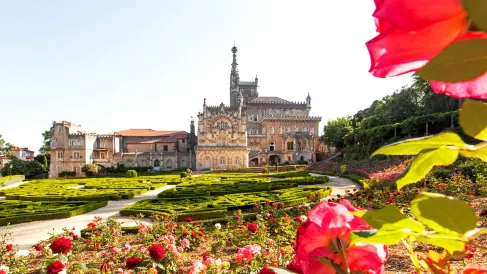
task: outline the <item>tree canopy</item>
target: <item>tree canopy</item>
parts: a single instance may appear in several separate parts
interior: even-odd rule
[[[460,104],[459,100],[433,92],[428,82],[414,75],[412,83],[379,100],[374,100],[369,107],[361,110],[351,116],[347,116],[328,121],[324,127],[322,139],[328,146],[362,152],[366,154],[387,143],[406,137],[414,137],[423,136],[429,132],[439,131],[456,124],[456,112]],[[429,130],[425,124],[429,124]]]

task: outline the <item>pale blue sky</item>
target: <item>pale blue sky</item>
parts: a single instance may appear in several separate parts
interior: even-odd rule
[[[65,120],[80,124],[85,130],[102,133],[132,128],[150,128],[162,130],[189,130],[190,117],[198,115],[205,97],[210,105],[229,102],[228,90],[232,48],[234,39],[238,48],[238,60],[241,79],[250,81],[259,76],[259,95],[264,96],[277,96],[289,100],[304,101],[308,91],[312,98],[312,115],[323,116],[322,126],[328,119],[355,112],[370,105],[372,101],[392,92],[411,81],[410,76],[385,79],[375,78],[368,73],[370,60],[364,43],[376,35],[372,14],[374,7],[373,0],[325,1],[211,0],[136,1],[118,0],[90,1],[20,1],[0,0],[0,96],[2,113],[0,132],[6,140],[18,146],[26,146],[37,151],[42,141],[41,132],[50,128],[54,120]]]

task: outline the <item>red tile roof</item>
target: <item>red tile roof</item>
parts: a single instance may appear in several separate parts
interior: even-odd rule
[[[147,137],[162,136],[176,134],[187,134],[186,132],[182,131],[160,131],[149,129],[127,129],[129,130],[125,130],[114,132],[117,134],[124,136],[131,136],[133,137],[138,136]]]

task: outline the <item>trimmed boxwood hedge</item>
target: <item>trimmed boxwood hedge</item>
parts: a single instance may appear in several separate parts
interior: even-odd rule
[[[294,206],[318,200],[328,196],[331,192],[331,187],[316,187],[295,188],[291,188],[272,191],[250,192],[218,196],[193,196],[172,198],[149,199],[140,201],[120,211],[121,215],[128,216],[134,216],[140,214],[147,216],[158,215],[176,219],[178,221],[183,221],[186,217],[190,217],[194,220],[201,220],[219,218],[231,215],[233,211],[240,210],[249,212],[253,211],[256,203],[268,201],[275,202],[282,202],[287,206]]]
[[[107,201],[91,202],[85,202],[81,201],[75,202],[67,202],[63,201],[57,202],[50,202],[44,201],[40,202],[24,201],[14,201],[4,200],[0,202],[0,225],[15,224],[26,222],[53,219],[58,219],[71,217],[98,209],[107,205]]]
[[[0,191],[0,195],[4,195],[7,200],[40,201],[97,201],[114,200],[129,199],[144,193],[149,190],[155,189],[166,185],[166,183],[160,182],[153,184],[149,180],[136,178],[131,179],[119,178],[87,178],[85,179],[52,179],[32,181],[18,187]]]

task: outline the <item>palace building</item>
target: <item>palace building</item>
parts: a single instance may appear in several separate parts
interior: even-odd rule
[[[254,81],[240,81],[237,60],[237,49],[234,45],[232,49],[233,59],[231,67],[229,92],[230,96],[230,102],[229,107],[223,103],[216,106],[208,106],[205,99],[203,105],[203,112],[198,113],[198,144],[196,148],[196,169],[201,170],[212,168],[242,168],[270,163],[296,163],[300,161],[315,161],[320,149],[319,134],[319,123],[322,117],[310,116],[311,106],[311,98],[308,92],[305,102],[292,102],[276,97],[259,96],[257,75]]]
[[[196,141],[194,121],[191,121],[190,132],[180,131],[164,131],[148,129],[130,129],[104,134],[89,133],[82,130],[80,126],[66,121],[54,122],[51,128],[51,149],[50,153],[51,159],[49,177],[54,178],[58,177],[61,172],[75,172],[77,176],[84,176],[80,169],[87,164],[97,164],[104,167],[114,167],[122,163],[126,168],[134,167],[150,167],[155,170],[172,170],[190,168],[194,169],[196,161],[195,147]]]

